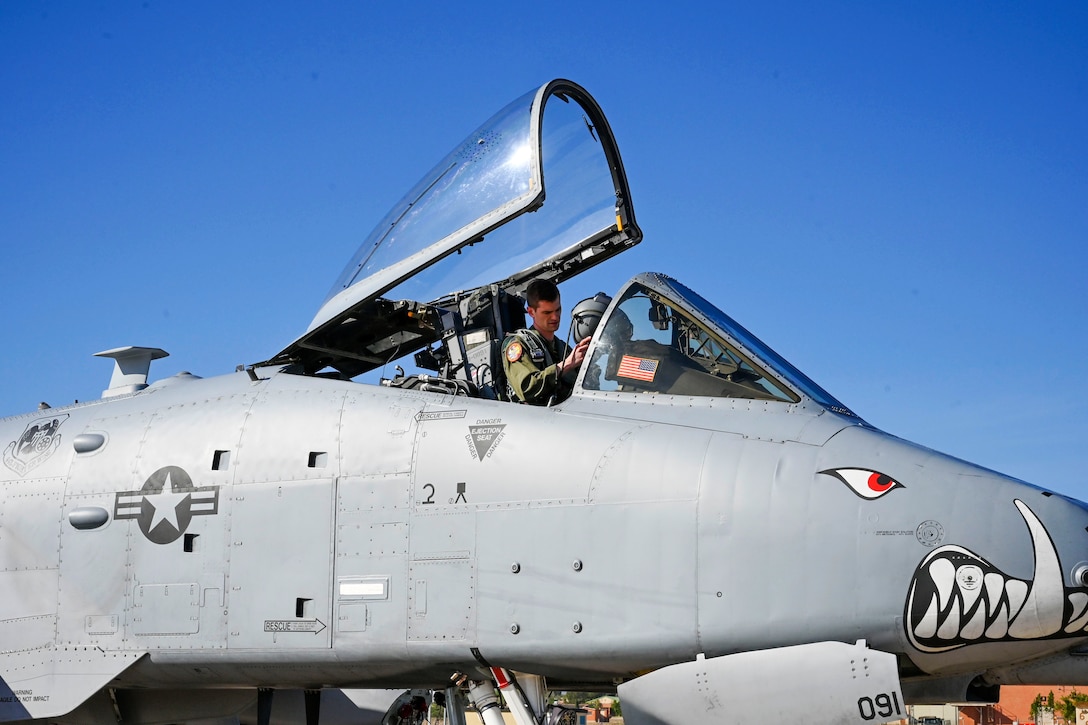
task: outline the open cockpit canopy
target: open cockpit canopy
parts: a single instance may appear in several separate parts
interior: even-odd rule
[[[430,345],[455,326],[509,317],[511,326],[522,327],[519,295],[532,278],[548,278],[558,283],[638,243],[642,236],[634,220],[626,178],[613,135],[599,106],[585,90],[570,81],[555,80],[516,99],[471,134],[426,175],[373,229],[342,273],[305,333],[268,363],[292,363],[310,374],[330,367],[350,378]]]
[[[620,155],[607,120],[588,92],[570,81],[555,80],[513,101],[465,139],[420,181],[371,232],[342,273],[304,334],[264,365],[282,365],[290,372],[351,378],[414,353],[415,366],[438,374],[402,375],[382,383],[390,386],[494,398],[506,396],[501,349],[505,336],[525,325],[525,289],[535,277],[560,283],[637,244],[641,240]],[[599,303],[598,322],[573,394],[601,399],[636,400],[654,396],[748,399],[790,405],[812,402],[845,416],[853,414],[753,335],[694,292],[665,275],[643,273],[629,282],[615,299]]]

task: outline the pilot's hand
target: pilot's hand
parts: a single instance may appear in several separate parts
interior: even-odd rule
[[[575,346],[562,362],[560,368],[560,373],[563,374],[569,371],[576,371],[584,359],[591,338],[587,337],[579,342]]]

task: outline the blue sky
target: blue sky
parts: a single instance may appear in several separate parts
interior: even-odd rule
[[[105,3],[13,2],[0,4],[0,296],[4,317],[0,372],[0,416],[97,397],[108,382],[111,364],[91,354],[122,345],[158,346],[172,355],[152,365],[153,380],[184,370],[208,377],[269,357],[304,330],[346,260],[391,205],[450,148],[509,100],[557,76],[580,82],[601,102],[619,141],[644,237],[643,245],[567,286],[564,302],[616,288],[639,270],[668,272],[718,305],[874,425],[920,443],[1068,494],[1088,499],[1088,284],[1088,44],[1088,4],[991,2],[663,3],[224,3],[147,1]]]

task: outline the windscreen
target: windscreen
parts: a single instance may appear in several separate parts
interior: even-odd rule
[[[696,320],[679,305],[662,295],[638,284],[632,284],[612,311],[592,353],[582,387],[591,390],[767,400],[794,403],[801,399],[709,327]]]
[[[608,313],[603,330],[595,337],[581,387],[592,391],[737,398],[795,403],[801,400],[794,389],[836,413],[853,417],[857,416],[739,324],[689,288],[662,274],[637,275]]]
[[[854,413],[745,328],[705,299],[679,282],[670,279],[669,283],[696,311],[736,340],[776,373],[813,400],[834,412],[852,417],[858,417]]]

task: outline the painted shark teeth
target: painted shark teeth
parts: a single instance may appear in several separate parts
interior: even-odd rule
[[[909,589],[906,613],[906,630],[911,643],[921,651],[939,652],[971,644],[992,641],[1009,641],[1080,635],[1088,631],[1088,591],[1065,588],[1059,558],[1048,532],[1027,505],[1017,499],[1016,505],[1027,525],[1032,540],[1035,562],[1034,580],[1028,581],[1010,577],[976,554],[959,546],[944,546],[931,552],[918,566]]]

